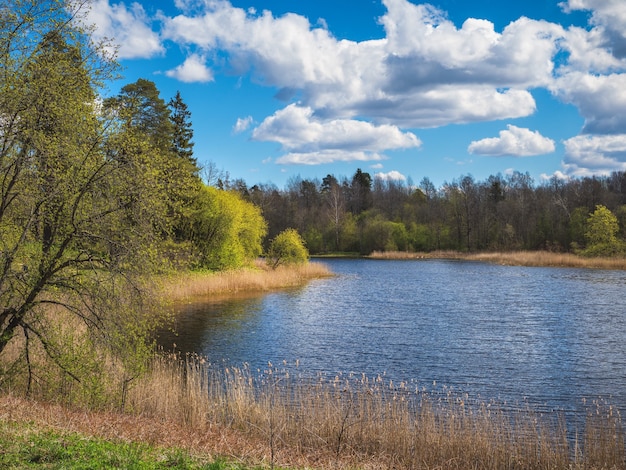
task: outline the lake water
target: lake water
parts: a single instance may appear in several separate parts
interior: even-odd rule
[[[529,404],[541,410],[580,411],[584,398],[589,402],[600,398],[626,411],[626,272],[559,268],[506,267],[485,263],[441,260],[397,261],[332,259],[325,262],[337,276],[314,281],[302,288],[245,298],[185,305],[177,322],[178,337],[162,334],[160,344],[169,350],[174,342],[178,350],[206,355],[210,361],[236,365],[247,363],[254,369],[266,369],[269,362],[282,367],[285,360],[290,368],[298,360],[298,374],[364,373],[373,377],[380,374],[393,381],[405,381],[430,390],[451,389],[479,400]]]

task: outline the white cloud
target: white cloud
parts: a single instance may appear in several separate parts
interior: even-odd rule
[[[499,137],[489,138],[471,142],[468,148],[469,153],[487,156],[516,156],[521,157],[539,155],[554,152],[555,148],[554,141],[541,135],[538,131],[533,131],[512,125],[508,125],[506,130],[499,131]]]
[[[124,3],[110,4],[108,0],[95,0],[91,5],[85,20],[86,23],[95,25],[95,30],[93,36],[95,40],[106,40],[112,42],[114,49],[108,51],[117,54],[118,59],[143,58],[149,58],[165,52],[160,40],[159,35],[151,29],[150,21],[141,5],[135,2],[128,9]]]
[[[420,147],[421,142],[413,133],[400,131],[397,127],[390,125],[375,125],[364,121],[341,119],[322,120],[315,117],[311,108],[291,104],[267,118],[253,131],[253,139],[261,141],[272,141],[280,143],[290,154],[279,159],[278,163],[304,163],[308,164],[327,163],[331,161],[374,160],[382,159],[380,152],[390,149],[403,149]]]
[[[615,135],[582,135],[574,137],[564,141],[565,151],[565,157],[563,163],[566,174],[573,176],[589,176],[595,174],[600,174],[607,175],[614,171],[626,171],[626,134],[619,134]]]
[[[385,173],[381,172],[375,174],[375,178],[378,178],[387,181],[406,181],[407,177],[401,173],[395,170],[390,171]]]
[[[276,164],[293,164],[314,165],[338,162],[369,161],[385,160],[387,157],[376,152],[360,151],[341,151],[333,149],[327,149],[311,152],[291,152],[276,159]]]
[[[558,179],[559,180],[568,180],[569,176],[562,172],[558,170],[551,175],[549,175],[545,173],[540,174],[540,179],[545,182],[545,181],[549,181],[554,177]]]
[[[585,10],[592,11],[592,15],[590,23],[595,26],[612,45],[612,49],[616,56],[622,57],[626,57],[626,9],[623,0],[569,0],[558,4],[567,12],[577,10]]]
[[[253,118],[250,116],[248,116],[244,118],[238,118],[234,126],[233,127],[233,132],[236,133],[240,133],[246,131],[250,126],[253,122]]]
[[[560,77],[556,82],[557,89],[556,93],[565,101],[575,105],[585,119],[584,132],[604,134],[613,133],[626,133],[626,74],[594,75],[585,73],[573,72]]]
[[[493,25],[490,21],[468,18],[459,30],[443,13],[429,5],[416,5],[404,0],[383,0],[388,10],[381,20],[387,34],[387,51],[395,57],[404,58],[419,73],[412,80],[414,86],[426,83],[436,83],[443,77],[459,84],[477,82],[495,84],[500,87],[509,86],[538,86],[550,83],[553,67],[552,58],[557,49],[556,42],[565,33],[561,26],[547,22],[521,18],[507,26],[501,34],[495,32]]]
[[[227,54],[228,65],[234,73],[250,73],[253,80],[269,86],[298,91],[303,105],[313,107],[318,115],[330,118],[348,118],[363,116],[376,122],[415,127],[430,127],[450,124],[527,116],[535,111],[535,101],[525,87],[545,86],[552,80],[553,64],[551,58],[557,51],[556,41],[564,34],[561,26],[523,18],[509,25],[501,34],[494,31],[493,24],[484,20],[468,19],[460,29],[444,18],[444,14],[432,7],[412,4],[406,0],[384,0],[388,11],[381,20],[388,36],[384,39],[358,42],[336,39],[327,29],[312,26],[306,18],[292,13],[277,18],[267,11],[257,15],[222,0],[209,1],[202,15],[179,15],[164,22],[163,36],[178,43],[205,51],[224,50]]]
[[[206,62],[205,58],[196,54],[192,54],[185,59],[184,63],[173,69],[166,72],[166,75],[170,77],[175,78],[183,82],[189,83],[196,82],[206,82],[213,81],[213,75],[210,69],[205,66]]]

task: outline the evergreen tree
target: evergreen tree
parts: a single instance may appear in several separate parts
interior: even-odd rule
[[[189,161],[191,170],[196,174],[198,173],[197,162],[193,155],[193,133],[192,122],[190,121],[191,113],[182,99],[180,92],[178,90],[175,97],[170,100],[168,104],[170,111],[170,120],[173,127],[172,150],[182,160]]]

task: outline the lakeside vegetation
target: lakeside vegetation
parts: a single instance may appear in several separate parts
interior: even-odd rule
[[[127,413],[84,409],[5,395],[0,398],[0,429],[30,427],[57,434],[79,433],[89,440],[123,443],[120,459],[139,442],[141,449],[158,448],[160,457],[170,459],[171,468],[190,468],[175,462],[190,455],[191,462],[219,460],[242,466],[209,467],[220,468],[417,469],[569,469],[626,469],[623,429],[619,413],[607,403],[589,403],[588,415],[575,426],[566,427],[565,417],[558,413],[541,413],[524,404],[480,402],[446,389],[436,392],[405,383],[394,384],[380,377],[348,376],[302,378],[296,370],[271,367],[261,373],[244,368],[214,366],[199,357],[173,355],[154,357],[150,371],[130,393]],[[92,452],[100,453],[100,443]],[[62,441],[71,446],[71,438]]]
[[[219,272],[187,272],[166,276],[162,279],[160,293],[170,302],[178,302],[198,298],[209,298],[224,297],[241,293],[255,293],[300,286],[313,279],[333,276],[333,274],[325,264],[318,262],[312,262],[279,266],[272,270],[264,260],[258,260],[253,267],[244,268]]]
[[[453,251],[413,252],[403,252],[395,251],[381,252],[375,251],[367,257],[371,259],[388,259],[392,260],[415,259],[447,259],[456,260],[479,261],[504,265],[546,267],[563,267],[626,270],[626,257],[590,257],[578,255],[571,253],[559,253],[543,251],[484,252],[480,253],[472,253]]]

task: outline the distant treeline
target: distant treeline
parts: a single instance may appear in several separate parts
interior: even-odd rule
[[[484,250],[539,250],[584,252],[593,243],[597,242],[590,230],[591,217],[599,207],[607,210],[596,214],[601,240],[617,241],[604,254],[615,254],[622,251],[626,230],[626,172],[615,172],[605,177],[587,177],[565,180],[554,177],[548,181],[536,185],[528,173],[497,174],[479,182],[468,174],[438,188],[425,176],[417,186],[409,181],[380,179],[358,169],[351,178],[328,175],[322,179],[291,178],[283,190],[272,184],[259,184],[249,187],[241,179],[233,182],[218,180],[216,185],[236,190],[246,199],[258,206],[268,224],[269,238],[289,227],[297,229],[303,236],[311,253],[344,252],[370,253],[376,250],[422,251],[443,250],[479,251]],[[600,215],[608,216],[610,220],[600,220]]]

